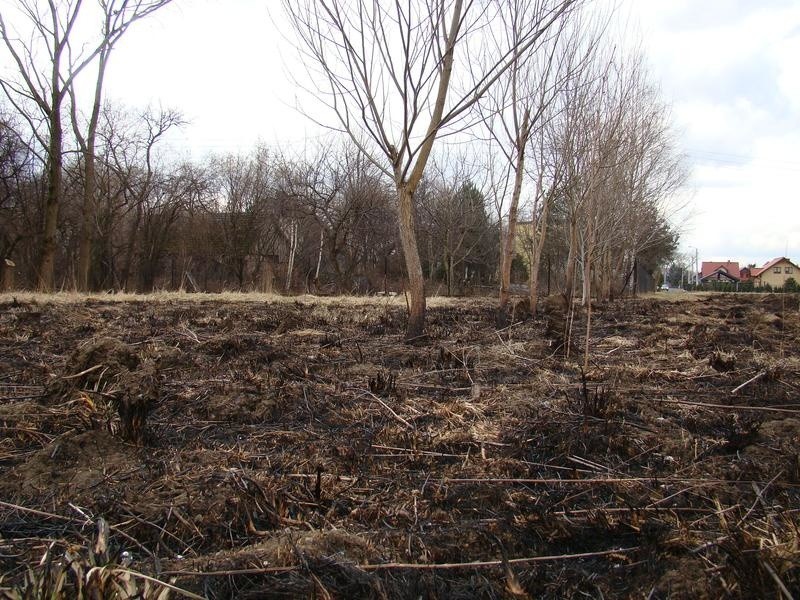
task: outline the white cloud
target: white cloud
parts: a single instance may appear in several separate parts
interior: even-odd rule
[[[673,114],[683,147],[693,166],[692,184],[694,211],[683,239],[685,247],[698,247],[703,260],[735,260],[760,263],[785,253],[800,259],[800,204],[795,182],[800,174],[800,75],[795,58],[800,55],[800,4],[786,0],[756,3],[743,0],[675,1],[631,0],[629,9],[641,19],[645,48],[655,77],[659,79],[666,99],[673,102]]]

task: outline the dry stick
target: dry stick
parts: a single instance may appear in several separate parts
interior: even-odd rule
[[[548,515],[572,517],[582,515],[591,515],[597,513],[620,513],[624,514],[637,513],[657,513],[661,514],[666,513],[710,513],[704,519],[716,513],[715,509],[696,507],[669,507],[647,506],[639,506],[637,507],[606,507],[586,509],[571,509],[549,512]],[[497,522],[501,519],[495,519]]]
[[[671,403],[709,408],[722,408],[732,410],[746,410],[772,412],[791,414],[800,414],[800,410],[794,409],[787,409],[771,407],[762,407],[746,405],[732,405],[708,403],[690,401],[673,399],[661,399],[655,402]],[[634,402],[647,403],[653,403],[650,401],[633,399]]]
[[[760,562],[768,572],[777,585],[784,596],[788,600],[794,600],[793,596],[790,592],[777,574],[767,561],[761,560]]]
[[[395,569],[435,570],[505,566],[505,564],[522,564],[597,557],[629,553],[639,550],[639,546],[609,550],[584,553],[518,558],[503,560],[481,561],[458,563],[421,564],[417,563],[390,563],[360,566],[364,571],[373,571]]]
[[[507,350],[510,357],[521,360],[526,361],[530,363],[536,363],[537,360],[522,356],[515,353],[507,341],[502,338],[499,331],[494,331],[500,341]]]
[[[390,407],[380,398],[376,395],[368,391],[364,392],[371,397],[383,406],[394,418],[407,427],[414,430],[414,426],[398,414]]]
[[[592,310],[591,293],[589,293],[587,301],[588,301],[587,315],[586,330],[585,348],[584,357],[584,372],[588,371],[589,361],[590,333],[591,335],[591,324]],[[591,285],[589,285],[590,291],[591,289]]]
[[[91,520],[83,520],[72,517],[68,517],[56,514],[46,512],[2,501],[0,501],[0,506],[36,515],[63,521],[84,524],[91,523]]]
[[[382,450],[387,450],[406,453],[423,455],[424,456],[465,458],[466,454],[454,454],[420,450],[416,450],[408,448],[371,444],[371,447]],[[388,456],[405,456],[402,454],[391,454]]]
[[[103,364],[97,364],[78,373],[71,375],[67,376],[63,376],[62,379],[67,380],[77,378],[90,373],[104,366]]]
[[[697,484],[766,484],[767,480],[743,480],[721,479],[691,478],[670,478],[648,477],[618,478],[597,478],[575,479],[543,478],[538,479],[532,478],[436,478],[425,477],[427,482],[433,484],[534,484],[553,485],[558,484],[575,485],[620,483]],[[383,481],[388,477],[373,475],[361,475],[354,477],[335,475],[337,481],[376,480]],[[306,479],[317,478],[314,474],[291,473],[282,476],[286,477]],[[787,487],[800,487],[800,483],[784,482],[772,482]],[[684,492],[688,490],[680,490]]]
[[[669,478],[647,477],[633,477],[631,478],[597,478],[575,479],[540,478],[444,478],[440,481],[445,484],[471,483],[476,484],[541,484],[552,485],[561,484],[578,485],[612,483],[655,483],[664,484],[679,483],[683,484],[688,483],[708,484],[712,483],[723,484],[750,484],[755,480],[740,480],[697,478]],[[781,485],[792,487],[800,487],[800,483],[777,482]],[[760,480],[754,483],[766,483]]]
[[[763,495],[767,490],[771,484],[783,473],[781,471],[766,484],[763,490],[758,490],[757,484],[753,483],[752,485],[756,494],[756,498],[751,506],[744,516],[741,518],[737,524],[737,527],[740,527],[748,518],[755,508],[760,501],[764,505]]]
[[[521,564],[590,558],[630,553],[639,550],[639,546],[595,552],[542,556],[501,560],[466,562],[460,563],[390,563],[357,565],[358,569],[368,572],[384,570],[438,570],[501,567],[506,564]],[[181,577],[251,575],[292,572],[301,569],[300,565],[293,566],[271,567],[233,570],[211,571],[206,572],[198,571],[164,571],[163,575]]]
[[[162,539],[164,535],[168,536],[178,542],[183,546],[188,548],[191,546],[180,538],[166,530],[165,528],[155,523],[142,518],[138,516],[127,510],[124,511],[132,518],[140,523],[148,525],[160,531]]]
[[[767,370],[762,370],[753,377],[735,388],[731,392],[731,394],[735,394],[742,389],[748,385],[757,381],[763,377],[767,374]]]

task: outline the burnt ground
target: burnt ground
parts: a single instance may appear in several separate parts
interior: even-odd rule
[[[616,302],[593,307],[589,368],[583,373],[585,314],[576,314],[567,357],[557,317],[528,318],[498,332],[491,300],[452,301],[430,309],[427,344],[403,344],[404,306],[374,300],[224,301],[178,298],[154,301],[0,299],[0,597],[138,597],[315,598],[788,598],[800,594],[800,335],[798,296],[717,295],[672,301],[651,298]]]

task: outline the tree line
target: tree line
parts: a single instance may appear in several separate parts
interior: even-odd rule
[[[67,288],[150,291],[154,289],[300,291],[339,293],[407,289],[410,311],[407,336],[414,339],[423,332],[426,297],[431,290],[454,294],[497,284],[501,311],[508,311],[513,282],[525,283],[533,312],[539,295],[560,292],[569,302],[612,297],[631,291],[642,268],[655,269],[674,253],[678,236],[670,222],[670,201],[687,177],[672,136],[668,112],[639,52],[628,51],[610,32],[611,17],[578,0],[453,0],[380,2],[376,0],[284,0],[282,9],[309,76],[296,82],[310,92],[305,110],[319,114],[333,131],[323,145],[301,154],[266,147],[194,161],[169,160],[162,151],[165,135],[184,124],[179,111],[114,107],[103,101],[103,81],[114,46],[131,26],[170,1],[99,0],[87,5],[79,0],[17,0],[15,30],[0,11],[0,31],[12,68],[0,81],[5,96],[0,123],[0,257],[6,270],[14,268],[18,285],[47,290]],[[93,95],[83,102],[76,91],[79,78],[94,80]],[[77,32],[96,31],[94,44],[73,40]]]

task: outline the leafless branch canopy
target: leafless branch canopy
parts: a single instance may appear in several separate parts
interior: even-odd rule
[[[389,176],[400,181],[414,180],[417,175],[415,167],[433,138],[455,128],[467,117],[470,110],[498,81],[507,70],[533,49],[553,24],[576,4],[576,0],[540,0],[524,2],[530,10],[520,12],[514,36],[507,36],[502,18],[512,4],[518,4],[523,0],[453,0],[380,2],[376,0],[318,0],[299,2],[284,0],[283,5],[296,35],[316,96],[336,114],[337,128],[348,133],[365,153]]]

